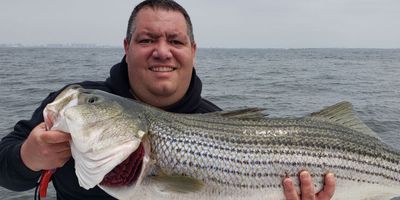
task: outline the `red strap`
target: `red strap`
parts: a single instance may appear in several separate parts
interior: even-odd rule
[[[46,170],[42,172],[42,177],[40,181],[39,190],[39,194],[40,198],[45,198],[47,194],[47,190],[49,182],[51,181],[51,177],[54,172],[54,170]]]

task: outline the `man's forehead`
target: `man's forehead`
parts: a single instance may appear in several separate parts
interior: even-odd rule
[[[135,34],[138,35],[144,35],[152,37],[158,37],[164,34],[171,37],[180,36],[186,36],[186,32],[178,31],[170,31],[163,33],[165,32],[156,31],[149,29],[140,29],[142,30],[137,30]]]
[[[142,18],[142,15],[157,14],[162,13],[166,13],[173,14],[177,16],[184,21],[185,21],[185,17],[184,16],[180,11],[176,10],[169,9],[160,7],[154,7],[156,8],[149,7],[147,6],[138,11],[137,15],[136,16],[136,20],[139,20],[137,19]]]
[[[134,30],[135,34],[144,34],[146,35],[157,34],[157,32],[163,32],[167,31],[169,35],[178,35],[187,34],[187,29],[188,29],[186,21],[182,13],[178,11],[162,9],[155,9],[148,7],[150,8],[145,8],[139,11],[136,17],[135,22],[135,28]],[[157,23],[165,21],[168,26],[161,26]],[[166,16],[165,17],[166,11],[169,16],[171,14],[175,16],[170,17]],[[150,16],[156,16],[153,18]]]

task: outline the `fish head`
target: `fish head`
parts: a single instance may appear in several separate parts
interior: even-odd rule
[[[136,102],[105,92],[99,90],[85,89],[79,86],[70,86],[63,90],[52,103],[48,104],[44,111],[44,117],[46,122],[51,130],[60,130],[71,134],[72,141],[70,142],[72,155],[75,161],[75,170],[80,186],[86,189],[90,189],[101,183],[107,174],[127,159],[137,150],[142,146],[142,139],[147,133],[147,124],[140,104]],[[113,173],[119,173],[114,170]],[[142,152],[141,156],[145,156]],[[139,169],[143,169],[140,165]],[[136,174],[131,176],[139,176]]]

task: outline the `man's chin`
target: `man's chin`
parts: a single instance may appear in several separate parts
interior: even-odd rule
[[[162,98],[167,98],[172,96],[176,94],[178,88],[169,82],[162,82],[164,83],[154,84],[154,86],[150,92],[155,96]]]

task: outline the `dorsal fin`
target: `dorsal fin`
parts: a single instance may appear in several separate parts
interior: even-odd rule
[[[372,130],[368,127],[354,114],[351,103],[346,101],[344,101],[336,104],[323,109],[321,111],[312,113],[307,117],[322,119],[339,124],[346,127],[350,128],[354,130],[368,135],[374,137],[378,139],[380,139],[378,135]]]
[[[232,119],[242,119],[247,120],[251,119],[255,120],[260,119],[264,119],[267,115],[262,112],[262,111],[266,110],[262,108],[253,107],[251,108],[246,108],[228,111],[220,111],[209,113],[204,114],[207,115],[224,117]]]

